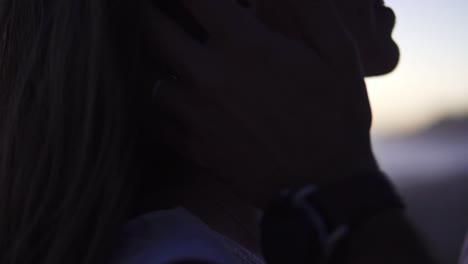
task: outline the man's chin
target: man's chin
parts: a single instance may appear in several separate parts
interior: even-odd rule
[[[394,71],[397,67],[399,63],[400,59],[400,51],[398,45],[392,41],[392,45],[386,45],[386,47],[381,49],[377,52],[377,51],[373,54],[368,56],[365,60],[364,67],[365,76],[368,77],[380,76],[388,74]]]

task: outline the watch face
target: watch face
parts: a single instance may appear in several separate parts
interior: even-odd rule
[[[309,217],[304,214],[304,212],[292,206],[288,199],[280,198],[272,203],[270,207],[265,210],[261,223],[261,229],[262,249],[264,257],[269,264],[302,264],[321,263],[325,255],[325,249],[326,243],[321,234],[324,230],[319,230],[319,227],[312,222]]]

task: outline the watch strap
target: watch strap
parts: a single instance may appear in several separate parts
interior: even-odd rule
[[[351,229],[353,229],[380,212],[389,209],[404,209],[405,207],[393,184],[383,172],[379,171],[375,172],[355,175],[346,179],[324,186],[319,187],[315,193],[306,197],[307,201],[320,212],[330,232],[341,226],[347,226]]]

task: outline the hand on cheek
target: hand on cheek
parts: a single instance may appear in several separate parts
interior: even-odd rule
[[[192,39],[172,21],[156,10],[147,8],[155,50],[180,74],[180,82],[162,89],[158,101],[162,109],[187,130],[182,140],[176,141],[169,125],[163,133],[162,140],[174,146],[180,154],[218,175],[237,188],[254,197],[262,187],[274,192],[281,188],[307,183],[323,183],[351,175],[352,171],[368,163],[375,170],[370,144],[369,133],[371,114],[361,67],[354,44],[336,15],[334,8],[328,0],[306,1],[295,0],[290,3],[296,7],[294,16],[301,28],[301,33],[305,41],[289,38],[272,30],[233,0],[206,0],[202,1],[187,1],[186,5],[211,36],[205,45]],[[318,25],[327,24],[327,31]],[[311,8],[308,12],[297,7]]]

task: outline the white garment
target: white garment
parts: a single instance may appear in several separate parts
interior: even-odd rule
[[[138,217],[130,221],[124,228],[121,245],[116,249],[111,264],[164,264],[181,260],[194,259],[213,263],[232,264],[240,264],[239,260],[233,252],[233,250],[222,241],[220,234],[212,230],[198,218],[193,215],[184,208],[179,207],[169,210],[155,211]]]
[[[468,232],[467,232],[465,241],[461,254],[460,260],[460,264],[468,264]]]

